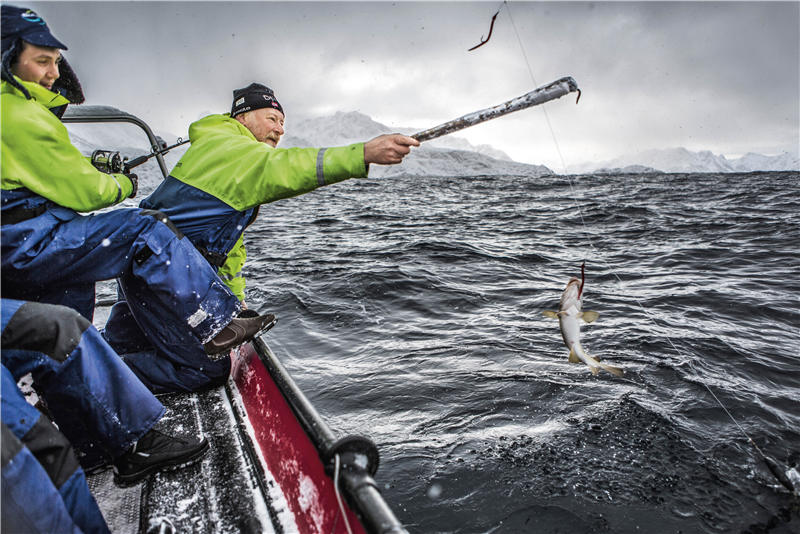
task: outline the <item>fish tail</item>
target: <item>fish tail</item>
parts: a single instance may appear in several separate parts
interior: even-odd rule
[[[586,359],[585,361],[592,371],[593,375],[597,375],[599,371],[599,367],[619,377],[624,376],[624,371],[620,368],[603,363],[592,357],[582,350],[582,352]]]
[[[589,367],[593,375],[597,375],[599,371],[599,363],[595,359],[588,355],[580,343],[581,342],[576,342],[573,346],[570,353],[570,362],[575,363],[582,361]]]
[[[624,375],[624,370],[621,369],[621,368],[605,364],[598,362],[599,365],[605,370],[615,375],[616,376],[620,377]]]

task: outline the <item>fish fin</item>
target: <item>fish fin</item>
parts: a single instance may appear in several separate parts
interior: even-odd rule
[[[582,318],[585,322],[590,323],[594,321],[598,318],[599,314],[598,312],[592,311],[584,311],[581,315]]]
[[[546,316],[546,317],[556,319],[558,318],[558,316],[557,312],[547,310],[542,313]]]
[[[592,374],[596,376],[599,372],[599,368],[594,366],[589,366],[592,373]]]
[[[568,361],[571,363],[578,363],[581,361],[573,349],[571,349],[569,355]]]

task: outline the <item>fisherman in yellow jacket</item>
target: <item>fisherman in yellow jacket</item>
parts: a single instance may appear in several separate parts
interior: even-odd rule
[[[140,207],[163,212],[187,236],[239,299],[244,302],[244,281],[241,271],[246,258],[243,236],[246,227],[254,221],[261,205],[308,192],[320,187],[355,177],[367,177],[369,164],[398,164],[419,141],[401,134],[382,135],[366,142],[331,148],[275,148],[283,134],[284,111],[271,89],[261,84],[254,83],[235,92],[230,113],[207,116],[189,126],[191,146],[176,165],[167,179],[149,196],[140,203]],[[130,335],[124,307],[115,306],[106,329],[107,338],[112,345],[122,346]]]
[[[244,301],[244,282],[240,272],[246,256],[242,237],[245,229],[256,217],[260,205],[295,196],[354,177],[367,177],[369,164],[397,164],[419,142],[412,138],[398,134],[380,136],[370,141],[342,147],[275,149],[284,131],[284,111],[271,89],[256,82],[245,88],[235,90],[230,114],[208,116],[192,124],[189,130],[191,146],[172,171],[170,176],[148,197],[141,202],[141,208],[162,210],[192,241],[211,264],[220,267],[220,276],[240,299]]]

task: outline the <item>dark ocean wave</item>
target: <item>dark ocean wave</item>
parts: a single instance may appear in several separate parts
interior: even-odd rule
[[[265,207],[246,237],[249,306],[278,314],[279,322],[266,338],[329,422],[339,433],[366,433],[379,444],[382,456],[378,482],[400,519],[414,532],[666,532],[800,532],[798,505],[767,471],[748,439],[787,466],[800,461],[800,276],[800,175],[794,173],[500,177],[433,177],[351,181]],[[599,320],[583,328],[582,341],[589,352],[627,371],[622,379],[603,372],[594,377],[585,365],[568,363],[557,322],[541,314],[556,308],[565,284],[586,262],[584,308],[599,311]]]

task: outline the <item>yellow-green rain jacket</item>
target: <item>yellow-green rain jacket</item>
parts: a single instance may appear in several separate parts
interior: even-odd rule
[[[2,143],[0,150],[0,174],[2,190],[2,210],[29,209],[45,205],[47,201],[81,212],[87,212],[113,205],[128,197],[133,192],[133,185],[125,175],[100,173],[91,163],[71,142],[66,127],[49,109],[70,103],[66,98],[35,83],[17,79],[28,91],[32,98],[28,100],[23,93],[6,81],[0,84],[1,131]]]
[[[353,177],[366,177],[368,170],[364,160],[364,143],[332,148],[274,148],[258,141],[247,128],[227,114],[206,116],[191,125],[189,131],[191,145],[164,182],[139,205],[144,208],[156,209],[166,214],[196,246],[212,265],[219,267],[219,275],[240,299],[244,299],[245,280],[240,273],[247,257],[242,235],[245,229],[256,217],[260,205],[295,196]]]

